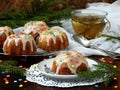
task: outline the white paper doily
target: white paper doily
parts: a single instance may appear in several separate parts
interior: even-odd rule
[[[98,79],[93,81],[85,80],[66,80],[56,79],[48,77],[41,73],[37,67],[37,64],[33,64],[35,65],[32,65],[29,69],[26,74],[26,79],[31,82],[32,82],[45,86],[50,86],[61,87],[65,88],[77,86],[81,86],[94,85],[94,84],[103,82],[103,80],[102,79]]]

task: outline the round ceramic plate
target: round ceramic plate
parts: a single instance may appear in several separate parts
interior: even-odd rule
[[[37,64],[37,68],[39,69],[40,73],[41,73],[49,77],[59,79],[77,79],[78,78],[77,75],[61,75],[55,74],[51,72],[51,68],[54,58],[50,58],[52,59],[47,59],[42,61]],[[88,58],[86,59],[88,63],[88,65],[90,68],[90,70],[95,70],[94,64],[95,65],[99,64],[94,60]]]

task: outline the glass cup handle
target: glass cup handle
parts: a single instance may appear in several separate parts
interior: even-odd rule
[[[104,29],[102,33],[103,34],[105,34],[110,31],[111,27],[111,25],[110,21],[106,18],[105,17],[106,23],[106,24]]]

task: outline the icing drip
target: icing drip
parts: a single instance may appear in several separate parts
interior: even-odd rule
[[[63,62],[67,62],[69,58],[68,59],[68,55],[64,52],[60,53],[55,59],[55,60],[57,63],[57,67],[56,74],[60,73],[59,72],[59,70]]]
[[[8,42],[7,46],[8,44],[8,48],[10,44],[13,39],[15,41],[15,45],[18,46],[18,43],[21,39],[23,47],[24,48],[22,48],[24,52],[26,45],[26,43],[29,42],[31,47],[32,52],[33,50],[33,44],[32,44],[33,42],[36,47],[36,44],[32,36],[31,35],[21,34],[13,34],[8,37],[7,36],[7,40],[4,42],[7,43]]]
[[[78,67],[79,66],[83,63],[87,66],[88,65],[87,61],[86,61],[84,56],[78,52],[74,50],[67,52],[62,52],[58,55],[56,56],[55,60],[57,64],[57,67],[56,74],[58,74],[61,66],[63,62],[67,63],[68,67],[74,75],[75,73],[76,75],[76,70]]]
[[[10,27],[6,26],[2,27],[0,27],[0,34],[1,36],[4,32],[6,36],[9,36],[9,33],[12,33],[12,29]]]
[[[63,43],[62,35],[59,36],[59,37],[62,43]],[[64,36],[64,35],[63,34],[63,36]]]

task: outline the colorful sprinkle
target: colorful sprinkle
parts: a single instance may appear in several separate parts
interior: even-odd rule
[[[111,61],[109,61],[109,64],[113,64],[113,62]]]
[[[64,60],[65,63],[67,63],[67,60]]]
[[[99,86],[100,85],[95,85],[95,88],[98,88]]]
[[[2,79],[5,81],[8,81],[8,79],[6,78]]]
[[[117,68],[117,66],[115,65],[113,65],[113,68]]]
[[[47,60],[45,57],[43,60]]]
[[[57,62],[56,65],[57,66],[58,66]]]
[[[31,65],[31,68],[34,68],[35,66],[36,65]]]
[[[6,81],[5,84],[9,84],[9,81]]]
[[[76,60],[76,63],[78,63],[78,60]]]
[[[19,87],[23,87],[23,84],[20,84]]]
[[[116,85],[113,87],[116,89],[119,87]]]
[[[17,80],[12,81],[15,83],[17,83]]]
[[[29,81],[25,80],[24,79],[24,83],[27,83]]]
[[[57,36],[53,33],[52,36],[55,37]]]
[[[0,60],[1,63],[3,61],[1,60]]]
[[[72,68],[75,68],[75,65],[71,65]]]
[[[52,56],[49,56],[49,58],[52,58]]]
[[[22,68],[24,66],[20,65],[19,67]]]
[[[21,38],[25,38],[25,35],[21,35]]]
[[[14,34],[11,34],[10,37],[11,38],[15,36]]]
[[[25,67],[22,69],[27,70],[29,69]]]
[[[103,62],[107,62],[105,60],[105,58],[100,58],[99,60]]]
[[[59,61],[62,62],[62,60]]]
[[[21,78],[18,79],[19,83],[20,82],[24,80]]]
[[[3,31],[6,32],[6,30]]]
[[[75,60],[78,58],[75,56],[74,59]]]
[[[72,58],[71,60],[70,58],[70,62],[73,62]]]
[[[6,74],[6,72],[4,71],[2,71],[1,74]]]
[[[6,77],[10,77],[10,75],[6,75]]]
[[[114,77],[114,80],[117,80],[117,77]]]
[[[33,38],[32,35],[29,35],[29,39]]]

